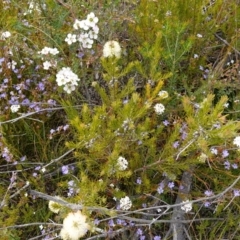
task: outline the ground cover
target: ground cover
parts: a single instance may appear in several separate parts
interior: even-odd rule
[[[90,239],[172,239],[176,240],[191,239],[239,239],[239,208],[240,184],[239,165],[240,143],[240,124],[239,120],[240,100],[239,92],[240,70],[239,63],[240,1],[206,0],[174,1],[147,0],[135,1],[31,0],[27,1],[2,0],[0,4],[0,147],[0,231],[2,239],[63,239],[67,240]]]

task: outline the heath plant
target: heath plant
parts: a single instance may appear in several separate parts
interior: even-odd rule
[[[1,152],[0,165],[0,231],[2,239],[61,239],[68,240],[91,239],[174,239],[178,240],[193,239],[237,239],[239,235],[239,201],[240,193],[239,160],[240,136],[238,83],[239,77],[239,3],[235,1],[208,1],[202,0],[180,1],[96,1],[28,0],[24,1],[4,0],[0,3],[0,147]]]

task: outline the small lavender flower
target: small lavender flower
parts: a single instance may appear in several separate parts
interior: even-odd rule
[[[206,201],[204,204],[205,207],[208,207],[212,204],[208,201]]]
[[[168,185],[168,186],[171,190],[175,185],[174,182],[169,182]]]
[[[240,195],[240,190],[236,189],[233,190],[234,197],[239,197]]]
[[[94,219],[94,225],[96,225],[96,226],[100,223],[99,219]]]
[[[139,237],[140,236],[143,234],[143,231],[139,228],[138,228],[136,233]]]
[[[11,162],[13,159],[13,155],[12,155],[7,147],[4,147],[3,151],[2,152],[2,156],[7,162]]]
[[[143,208],[146,208],[147,206],[146,202],[145,204],[144,202],[142,205]]]
[[[38,87],[39,92],[40,91],[44,91],[45,90],[45,86],[43,82],[39,82],[37,87]]]
[[[173,148],[175,148],[175,149],[179,147],[179,141],[175,141],[173,144]]]
[[[225,169],[230,170],[230,162],[229,161],[225,161],[224,164]]]
[[[168,120],[164,120],[163,123],[164,126],[168,126],[170,124]]]
[[[67,124],[63,126],[63,130],[65,131],[69,129],[69,125]]]
[[[20,159],[21,162],[22,160],[22,162],[26,160],[26,154],[24,157],[23,155]]]
[[[140,177],[138,177],[136,181],[137,184],[141,185],[142,181]]]
[[[108,223],[109,227],[114,227],[115,225],[114,221],[112,220],[114,219],[110,219]]]
[[[227,150],[223,150],[222,153],[222,157],[225,158],[229,156],[229,152]]]
[[[213,195],[213,191],[211,190],[207,190],[204,192],[205,196],[209,197]]]
[[[154,236],[153,240],[161,240],[161,236]]]
[[[76,183],[72,180],[68,182],[68,195],[69,197],[74,195],[76,193],[80,191],[77,189],[76,188]]]
[[[188,132],[183,131],[181,137],[182,140],[185,140],[186,139],[188,134],[186,133]]]
[[[68,165],[63,165],[65,166],[62,166],[61,170],[62,168],[62,172],[64,175],[69,173],[69,169]]]
[[[125,220],[120,219],[116,219],[116,223],[119,225],[122,225],[124,221]]]
[[[141,237],[140,235],[140,240],[145,240],[146,237],[143,235]]]
[[[11,184],[13,184],[17,178],[17,172],[12,172],[12,177],[10,179]]]
[[[160,194],[164,192],[164,184],[162,181],[159,185],[158,189],[157,187],[157,192]]]
[[[238,165],[235,163],[231,165],[233,169],[238,169]]]

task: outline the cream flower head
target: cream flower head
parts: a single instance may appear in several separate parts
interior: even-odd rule
[[[62,207],[62,205],[54,201],[50,200],[48,206],[51,211],[57,214],[58,214],[60,210]],[[58,196],[56,196],[56,198],[62,200],[62,198]]]
[[[63,240],[78,240],[79,238],[84,236],[90,228],[90,225],[86,222],[86,218],[88,218],[80,212],[82,211],[79,211],[75,212],[70,212],[64,220],[63,223],[63,228],[61,229],[60,236]]]
[[[103,48],[103,57],[105,58],[109,57],[113,57],[120,58],[121,54],[121,49],[120,44],[116,41],[110,41],[106,42]]]

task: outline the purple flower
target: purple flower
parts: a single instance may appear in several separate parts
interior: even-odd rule
[[[14,172],[13,171],[12,176],[10,179],[11,183],[14,183],[17,178],[17,174],[18,173]]]
[[[45,90],[45,86],[43,82],[39,82],[37,87],[38,87],[39,92],[40,91],[44,91]]]
[[[157,192],[160,194],[164,192],[164,182],[161,182],[159,185],[158,189],[157,187]]]
[[[240,190],[236,189],[234,190],[233,191],[234,197],[239,197],[240,195]]]
[[[122,222],[125,220],[120,219],[116,219],[116,223],[119,225],[122,225]]]
[[[56,130],[52,129],[50,130],[50,134],[52,134],[56,132]]]
[[[2,62],[6,61],[5,60],[4,56],[3,58],[0,58],[0,64],[1,66]]]
[[[179,141],[175,141],[173,144],[173,148],[175,148],[175,149],[179,147]]]
[[[168,120],[164,120],[163,123],[164,126],[168,126],[170,124]]]
[[[238,169],[238,165],[235,163],[231,165],[233,169]]]
[[[187,137],[187,132],[183,131],[181,136],[182,140],[185,140]]]
[[[115,225],[114,221],[112,220],[114,219],[110,219],[108,223],[108,224],[110,227],[114,227]]]
[[[50,99],[47,101],[49,105],[51,105],[55,106],[56,105],[56,101],[51,99]]]
[[[205,207],[208,207],[212,204],[208,201],[206,201],[204,204]]]
[[[135,223],[131,221],[129,222],[129,226],[135,226]]]
[[[63,167],[62,165],[62,173],[64,174],[68,174],[69,173],[69,169],[68,165],[64,165]]]
[[[207,190],[204,192],[205,196],[209,197],[213,195],[213,191],[211,190]]]
[[[30,100],[26,98],[26,100],[25,98],[22,102],[22,105],[29,105],[30,104]]]
[[[75,186],[75,182],[72,180],[68,182],[68,186],[72,187]]]
[[[94,219],[94,224],[97,226],[100,222],[98,219]]]
[[[140,236],[143,234],[143,231],[139,228],[138,228],[136,233],[139,237]]]
[[[169,182],[168,185],[168,186],[171,190],[175,185],[174,182]]]
[[[153,240],[161,240],[161,236],[154,236]]]
[[[2,157],[6,159],[5,160],[8,162],[11,162],[13,157],[8,148],[6,147],[5,146],[2,153]]]
[[[38,166],[34,168],[36,169],[34,170],[39,171],[41,168],[41,166]]]
[[[227,150],[223,150],[222,153],[222,157],[225,158],[229,156],[229,152]]]
[[[84,55],[84,53],[82,52],[80,52],[77,54],[78,58],[82,58]]]
[[[80,190],[76,189],[76,185],[74,181],[72,180],[68,182],[68,195],[69,197],[73,195],[79,191]]]
[[[229,170],[230,168],[230,162],[229,161],[225,161],[224,164],[225,169]]]
[[[143,234],[141,237],[140,235],[140,240],[145,240],[145,236]]]
[[[142,182],[141,178],[139,176],[136,181],[136,183],[140,185]]]
[[[34,108],[35,111],[40,111],[41,109],[42,108],[38,105],[37,104]]]
[[[214,124],[213,123],[213,127],[217,129],[220,129],[221,127],[222,126],[218,123]]]
[[[20,161],[25,161],[26,159],[26,154],[24,157],[23,155],[20,159]]]
[[[157,189],[157,192],[160,194],[164,192],[164,190],[160,185]]]

